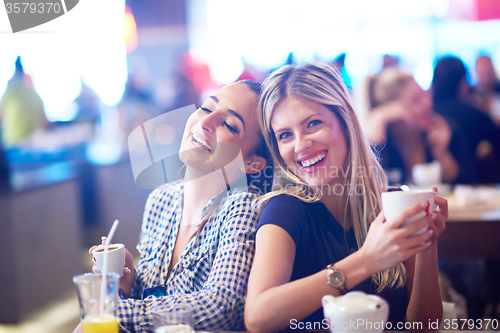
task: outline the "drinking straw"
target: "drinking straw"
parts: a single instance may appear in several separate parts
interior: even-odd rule
[[[119,222],[118,220],[115,220],[106,239],[104,246],[103,262],[103,266],[101,283],[100,298],[100,313],[99,311],[100,316],[102,316],[104,311],[104,299],[106,288],[107,266],[109,245],[112,238]]]

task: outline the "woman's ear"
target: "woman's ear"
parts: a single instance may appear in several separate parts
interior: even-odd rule
[[[260,156],[254,155],[253,156],[245,160],[244,170],[241,170],[244,172],[248,174],[253,174],[259,172],[264,169],[265,165],[266,167],[266,159]]]

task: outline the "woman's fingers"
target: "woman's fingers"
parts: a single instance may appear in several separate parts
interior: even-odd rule
[[[438,195],[435,195],[434,198],[434,203],[439,207],[439,211],[443,216],[446,221],[448,218],[448,201],[444,198]]]
[[[396,236],[392,237],[388,236],[388,238],[392,238],[393,243],[397,245],[401,249],[407,249],[412,248],[428,240],[434,233],[433,229],[429,229],[419,234],[415,234],[428,226],[432,223],[434,216],[428,216],[409,225],[403,227],[397,230],[391,231]]]
[[[101,239],[102,245],[106,245],[105,244],[107,238],[106,236],[102,236]],[[99,246],[97,245],[92,246],[89,250],[89,254],[92,255],[92,251]]]
[[[407,248],[413,248],[422,244],[430,239],[434,233],[433,229],[429,229],[424,232],[420,234],[410,237],[406,240],[406,244]]]
[[[431,243],[430,241],[427,241],[420,244],[405,251],[404,256],[406,259],[403,260],[403,261],[415,255],[429,247]]]
[[[391,227],[396,228],[400,227],[402,224],[410,218],[419,213],[423,211],[428,207],[428,202],[423,202],[425,203],[420,203],[406,209],[391,219],[386,221],[386,224]]]
[[[374,224],[380,224],[384,223],[385,219],[385,215],[383,211],[384,210],[382,210],[371,224],[373,225]]]
[[[402,226],[403,234],[406,238],[407,237],[412,235],[424,228],[427,227],[433,222],[437,215],[438,214],[434,213],[416,221],[403,227]]]
[[[432,239],[436,241],[446,228],[446,221],[442,214],[438,212],[436,217],[432,224],[428,227],[431,228],[434,232],[433,237]]]
[[[436,227],[441,230],[442,233],[446,227],[446,219],[442,214],[438,213],[437,218],[435,220]]]
[[[97,267],[98,266],[94,264],[92,268],[93,273],[101,273],[100,269]]]

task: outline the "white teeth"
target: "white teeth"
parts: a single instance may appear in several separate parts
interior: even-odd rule
[[[315,164],[320,161],[323,160],[326,155],[326,152],[321,153],[323,154],[318,155],[315,157],[311,159],[307,160],[301,161],[302,166],[304,167],[308,167],[314,164]]]
[[[202,139],[198,137],[198,136],[193,133],[192,137],[194,142],[200,144],[202,148],[208,151],[211,151],[211,149],[207,143]]]

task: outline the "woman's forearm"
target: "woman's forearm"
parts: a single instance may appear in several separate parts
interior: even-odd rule
[[[245,313],[245,322],[247,329],[251,332],[270,332],[289,327],[294,319],[300,320],[309,315],[320,308],[322,297],[327,294],[335,296],[340,296],[339,291],[327,284],[327,270],[325,269],[313,275],[281,285],[267,289],[258,295],[253,295],[249,293],[246,304]],[[346,288],[351,289],[372,275],[366,267],[366,262],[358,252],[357,252],[334,264],[336,268],[343,272],[346,282]]]
[[[406,320],[409,322],[417,322],[422,323],[424,329],[428,328],[429,322],[441,321],[443,313],[442,303],[439,286],[438,275],[438,258],[437,245],[433,244],[432,246],[418,254],[415,261],[415,268],[413,280],[413,286],[407,312],[407,316]]]

